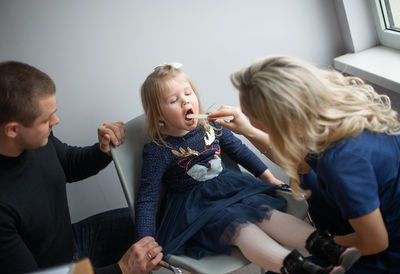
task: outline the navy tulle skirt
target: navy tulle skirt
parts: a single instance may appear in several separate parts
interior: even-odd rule
[[[163,254],[185,254],[197,259],[209,254],[230,254],[233,238],[237,229],[247,223],[257,223],[270,216],[271,209],[285,210],[286,201],[275,195],[276,186],[265,182],[252,176],[235,171],[225,169],[219,176],[207,181],[201,182],[192,189],[182,192],[167,193],[165,200],[163,215],[157,234],[157,241],[163,248]]]

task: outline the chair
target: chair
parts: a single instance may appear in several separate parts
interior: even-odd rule
[[[124,144],[117,147],[112,147],[111,152],[114,162],[133,221],[135,218],[135,206],[136,196],[138,192],[140,183],[140,177],[142,165],[142,151],[144,146],[148,141],[145,128],[145,115],[140,115],[126,123],[126,135]],[[170,255],[165,258],[171,265],[184,269],[193,273],[228,273],[243,268],[251,263],[241,254],[241,252],[235,247],[231,255],[216,255],[206,256],[199,260],[183,255]],[[280,193],[288,202],[287,212],[303,219],[305,218],[308,210],[308,204],[304,201],[298,201],[294,200],[289,191],[280,191]],[[237,164],[226,155],[222,154],[222,158],[225,165],[230,168],[238,169]],[[161,196],[163,195],[163,191],[159,191]]]

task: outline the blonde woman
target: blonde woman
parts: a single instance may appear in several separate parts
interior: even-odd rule
[[[300,187],[300,174],[309,174],[306,179],[312,179],[311,209],[324,213],[316,216],[316,223],[327,225],[331,232],[335,234],[334,241],[342,246],[354,246],[361,250],[363,256],[347,273],[400,273],[400,126],[396,112],[391,109],[390,101],[387,96],[378,94],[368,85],[358,78],[345,76],[335,71],[320,69],[304,61],[289,56],[273,56],[261,59],[231,75],[232,84],[238,89],[242,112],[237,108],[223,106],[209,117],[213,118],[223,115],[231,115],[235,117],[230,123],[220,120],[216,122],[239,134],[246,136],[254,145],[282,167],[290,178],[295,196],[310,195]],[[312,203],[319,200],[318,206]]]

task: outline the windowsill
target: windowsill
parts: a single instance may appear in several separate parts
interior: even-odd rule
[[[399,93],[400,93],[400,50],[397,50],[383,46],[377,46],[358,52],[344,55],[334,58],[334,63],[333,61],[334,68],[341,71],[361,78],[366,81]]]

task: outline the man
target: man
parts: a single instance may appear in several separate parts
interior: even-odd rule
[[[96,174],[110,163],[110,142],[116,146],[124,142],[125,127],[122,122],[106,123],[98,128],[99,143],[89,147],[73,147],[61,142],[52,134],[52,128],[60,122],[56,114],[57,108],[54,83],[48,75],[31,66],[18,62],[11,61],[0,63],[0,273],[25,273],[70,262],[75,258],[89,257],[99,273],[147,273],[158,266],[162,258],[161,248],[152,238],[147,237],[132,245],[134,228],[126,208],[96,215],[71,226],[66,190],[66,182],[74,182]],[[111,265],[103,265],[111,260]]]

